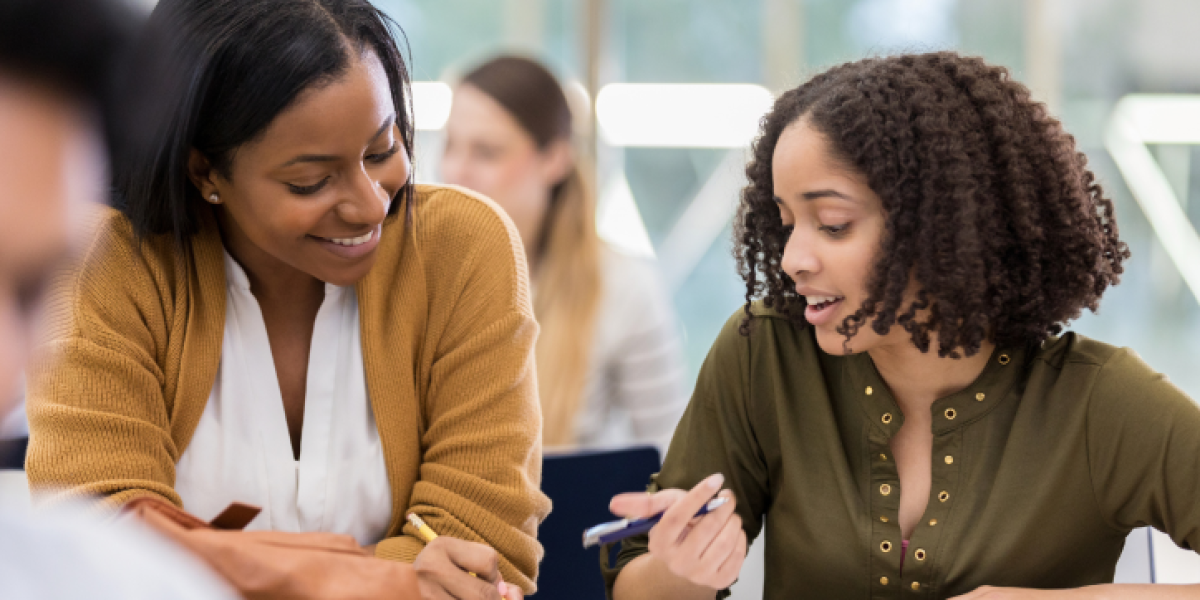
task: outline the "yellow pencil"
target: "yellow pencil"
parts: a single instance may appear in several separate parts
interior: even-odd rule
[[[420,517],[413,513],[408,513],[408,520],[412,526],[416,528],[421,539],[428,544],[438,537],[438,534],[431,529]],[[469,575],[473,577],[477,577],[476,573],[468,571]]]
[[[407,515],[409,521],[417,530],[419,535],[424,542],[430,543],[439,536],[416,514],[411,513]]]

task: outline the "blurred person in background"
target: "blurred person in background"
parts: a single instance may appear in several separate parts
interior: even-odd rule
[[[110,88],[111,78],[137,22],[136,14],[119,4],[102,0],[5,0],[0,3],[0,419],[11,411],[19,374],[36,333],[35,323],[51,273],[65,260],[74,237],[71,222],[104,196],[107,173],[105,135],[120,95]],[[98,524],[68,507],[32,518],[0,506],[0,597],[16,600],[79,598],[114,599],[231,599],[235,596],[209,572],[163,539],[130,525]]]
[[[608,247],[596,232],[594,195],[572,147],[572,112],[561,85],[547,69],[533,60],[504,55],[484,63],[465,76],[455,92],[446,132],[446,143],[440,169],[444,181],[478,191],[494,200],[510,215],[520,233],[532,274],[535,312],[542,330],[537,345],[538,383],[544,421],[544,442],[549,447],[606,447],[642,443],[664,448],[686,404],[685,374],[673,311],[653,264]]]
[[[743,567],[748,542],[764,534],[766,599],[957,598],[961,600],[1200,598],[1200,586],[1112,585],[1116,565],[1130,531],[1149,524],[1190,550],[1200,550],[1200,406],[1132,352],[1063,330],[1086,309],[1097,311],[1102,294],[1120,280],[1129,251],[1118,235],[1113,203],[1103,192],[1073,138],[1007,69],[949,52],[867,59],[836,66],[781,96],[763,119],[735,223],[735,244],[747,304],[730,318],[705,360],[694,395],[649,493],[621,494],[611,501],[613,512],[628,519],[667,511],[651,532],[624,541],[616,569],[605,572],[614,600],[723,598]],[[692,516],[717,493],[732,501],[697,520]]]
[[[495,204],[462,190],[412,184],[413,125],[407,66],[394,37],[395,25],[366,0],[160,0],[152,14],[130,80],[152,88],[144,104],[132,107],[146,133],[122,138],[113,164],[117,209],[105,209],[92,220],[85,252],[53,289],[47,314],[55,326],[28,376],[29,478],[39,505],[99,496],[102,508],[115,509],[143,496],[169,501],[208,522],[234,500],[263,507],[246,529],[350,535],[377,558],[413,563],[424,598],[517,598],[533,590],[541,550],[535,530],[550,508],[540,485],[540,426],[532,348],[537,330],[517,231]],[[426,543],[404,517],[413,512],[442,536]]]

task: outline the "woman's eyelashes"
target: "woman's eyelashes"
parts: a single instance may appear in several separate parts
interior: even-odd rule
[[[839,237],[843,235],[848,231],[850,224],[848,223],[837,225],[823,225],[819,226],[819,230],[828,234],[832,237]]]
[[[327,176],[317,183],[309,186],[300,186],[292,184],[286,184],[289,189],[293,194],[300,195],[311,195],[321,190],[328,182],[330,178]]]
[[[323,189],[330,180],[330,176],[327,176],[315,184],[304,186],[289,183],[285,184],[293,194],[305,196],[314,194]],[[393,142],[392,146],[387,150],[381,153],[370,154],[364,157],[366,161],[375,164],[381,164],[387,161],[396,155],[400,149],[398,142]]]
[[[823,232],[832,237],[837,238],[845,235],[849,231],[850,223],[835,225],[818,225],[817,230]],[[785,237],[790,237],[794,231],[796,225],[792,224],[782,224],[782,230]]]
[[[400,147],[397,142],[393,142],[392,146],[387,150],[381,153],[372,154],[365,157],[367,161],[377,164],[384,162],[396,155]]]

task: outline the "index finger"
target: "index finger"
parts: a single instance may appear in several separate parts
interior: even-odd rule
[[[722,474],[718,473],[709,476],[694,487],[684,496],[667,509],[662,518],[656,526],[660,535],[664,535],[670,540],[677,540],[691,521],[700,510],[721,488],[725,479]]]
[[[636,492],[625,493],[614,496],[610,503],[609,509],[613,514],[624,518],[639,519],[653,516],[664,511],[679,500],[686,496],[687,491],[678,489],[666,489],[654,493]]]

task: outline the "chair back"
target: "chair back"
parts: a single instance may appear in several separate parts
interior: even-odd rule
[[[543,462],[542,491],[553,501],[553,510],[540,527],[538,537],[546,552],[539,569],[537,598],[541,600],[605,600],[604,582],[600,570],[599,548],[593,547],[585,550],[582,546],[582,535],[585,529],[597,524],[617,519],[608,510],[609,500],[618,493],[645,490],[652,474],[658,471],[661,465],[658,450],[650,445],[614,450],[593,450],[564,453],[547,452]]]

